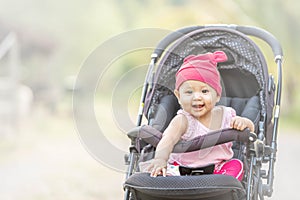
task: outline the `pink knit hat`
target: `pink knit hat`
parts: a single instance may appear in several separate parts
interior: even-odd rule
[[[219,73],[217,69],[217,63],[227,61],[227,57],[225,53],[222,51],[215,51],[217,52],[195,55],[191,55],[185,58],[182,65],[176,74],[176,83],[175,88],[178,90],[181,84],[186,81],[189,80],[197,80],[205,83],[215,89],[218,95],[221,95],[222,91],[222,88],[220,82],[220,77]]]

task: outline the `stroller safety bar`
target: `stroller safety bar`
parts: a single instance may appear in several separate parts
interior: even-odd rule
[[[205,135],[195,138],[191,140],[187,141],[180,140],[174,147],[173,152],[178,153],[189,152],[207,148],[217,145],[229,142],[235,141],[247,143],[251,142],[255,142],[257,137],[255,133],[250,132],[249,128],[243,131],[239,131],[234,129],[219,129],[221,130],[212,131]],[[133,129],[127,133],[128,137],[132,140],[140,139],[150,144],[155,147],[156,147],[162,136],[162,133],[151,126],[147,125],[142,125],[144,126],[137,127]]]

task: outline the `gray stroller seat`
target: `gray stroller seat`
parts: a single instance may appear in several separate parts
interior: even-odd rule
[[[231,176],[221,175],[184,176],[166,177],[150,177],[148,173],[135,173],[124,184],[125,187],[132,188],[131,192],[135,199],[151,200],[158,199],[166,200],[169,199],[221,199],[219,200],[234,199],[238,200],[246,198],[246,192],[241,182]],[[152,126],[144,126],[139,129],[138,128],[127,134],[132,138],[144,138],[144,140],[155,147],[159,141],[162,133],[158,129],[163,131],[166,126],[176,113],[179,107],[175,95],[168,95],[163,97],[157,111],[158,115],[152,120]],[[234,107],[238,114],[248,118],[256,123],[259,115],[259,100],[257,96],[255,96],[249,99],[233,98],[221,98],[220,104]],[[235,142],[238,141],[247,141],[250,136],[250,133],[237,133],[236,135],[228,130],[223,130],[224,139],[216,132],[222,143],[226,141],[235,141],[233,147],[234,153],[236,158],[242,159],[241,148],[242,147],[241,142]],[[197,149],[197,147],[204,147],[209,141],[208,136],[201,142],[198,137],[196,141],[183,142],[179,143],[174,148],[173,152],[188,151],[192,151]],[[245,136],[242,138],[233,140],[234,136]],[[140,160],[146,161],[148,158],[141,156]],[[213,142],[219,143],[214,139],[217,137],[212,137]],[[232,135],[228,136],[224,132],[227,132]],[[147,155],[145,151],[143,155]]]

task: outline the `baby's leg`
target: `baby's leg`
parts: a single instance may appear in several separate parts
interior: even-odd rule
[[[223,165],[218,168],[220,169],[215,169],[214,174],[220,174],[229,175],[234,177],[240,181],[242,180],[244,172],[243,169],[243,164],[240,160],[236,159],[231,159],[223,164]]]

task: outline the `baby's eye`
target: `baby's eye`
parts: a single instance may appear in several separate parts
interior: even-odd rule
[[[194,93],[193,92],[192,90],[186,90],[185,93],[190,94]]]
[[[202,93],[206,94],[204,93],[209,93],[209,90],[208,89],[204,89],[203,88]]]

